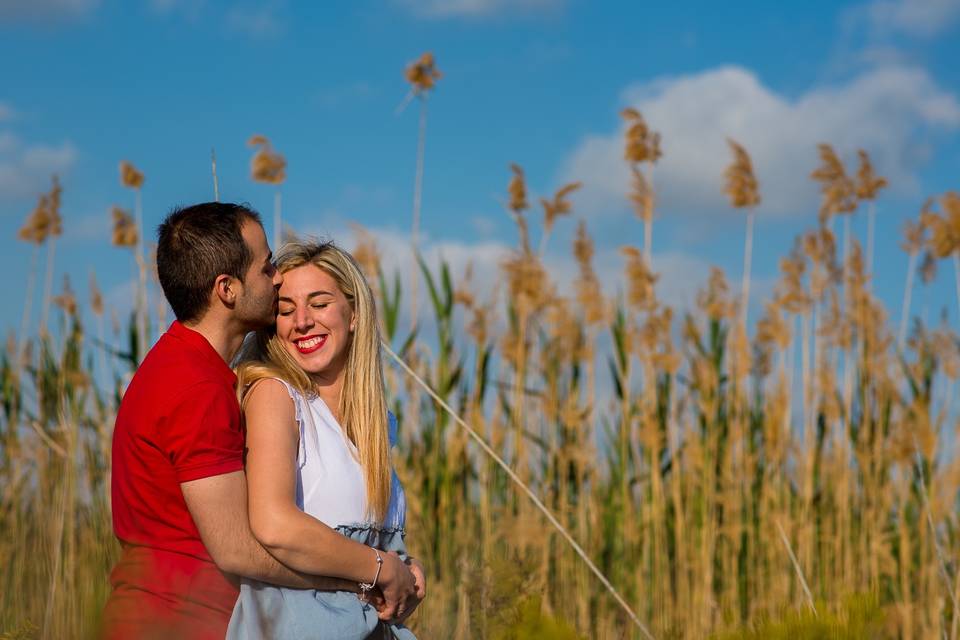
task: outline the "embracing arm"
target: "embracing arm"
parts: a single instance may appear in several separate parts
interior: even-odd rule
[[[247,487],[243,471],[229,473],[181,483],[181,489],[189,511],[198,529],[203,542],[215,563],[222,571],[288,587],[327,590],[356,590],[356,583],[334,578],[310,575],[292,570],[279,562],[258,543],[250,529],[247,511]]]
[[[297,452],[299,435],[293,402],[281,382],[268,379],[257,384],[250,390],[245,409],[247,432],[247,472],[250,526],[255,538],[279,561],[296,570],[311,574],[333,576],[357,582],[370,582],[377,571],[376,553],[369,547],[349,539],[298,508],[295,497]],[[395,604],[406,600],[416,593],[415,577],[395,553],[382,553],[383,563],[378,582],[387,601],[387,614],[392,614]]]

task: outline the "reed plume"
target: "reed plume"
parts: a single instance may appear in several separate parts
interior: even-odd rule
[[[821,162],[820,166],[811,173],[811,178],[820,184],[821,194],[821,203],[819,213],[819,221],[821,225],[826,225],[835,215],[855,212],[857,205],[857,187],[852,179],[848,176],[842,163],[831,145],[824,143],[818,144],[818,150]]]
[[[63,234],[62,219],[60,212],[62,191],[58,177],[55,174],[52,178],[52,185],[49,192],[41,196],[33,216],[36,227],[34,231],[34,237],[47,239],[47,258],[43,302],[40,329],[41,335],[45,335],[48,327],[48,316],[52,293],[52,283],[54,268],[56,244],[56,238]]]
[[[281,191],[280,187],[285,180],[287,163],[284,157],[280,153],[276,152],[267,137],[259,134],[249,137],[247,145],[257,149],[250,162],[252,180],[266,184],[276,185],[277,189],[274,195],[274,214],[272,240],[272,245],[275,250],[281,245],[283,228],[281,209]]]
[[[139,245],[139,233],[138,226],[130,212],[114,205],[111,209],[112,227],[111,242],[114,246],[123,247],[134,248]]]
[[[572,210],[572,206],[568,199],[569,195],[581,187],[583,183],[577,182],[573,182],[564,185],[555,193],[552,199],[541,198],[540,200],[544,213],[544,220],[539,252],[541,259],[545,253],[548,238],[557,218],[564,215],[569,215]]]
[[[529,203],[527,199],[526,181],[523,169],[515,163],[510,165],[512,175],[507,188],[509,197],[507,207],[518,227],[520,234],[522,252],[528,255],[531,251],[529,236],[529,228],[523,212],[529,208]]]
[[[660,135],[649,128],[639,111],[630,106],[622,110],[620,115],[627,125],[625,133],[624,157],[631,169],[634,179],[634,189],[630,196],[644,224],[644,257],[652,269],[652,226],[654,210],[652,178],[643,173],[642,164],[649,164],[651,175],[653,166],[662,155],[660,147]]]
[[[66,314],[71,316],[76,314],[78,309],[78,305],[76,296],[70,284],[69,274],[64,274],[63,283],[61,293],[53,297],[52,301],[54,305],[62,309]]]
[[[592,239],[588,235],[585,222],[581,220],[578,224],[573,247],[574,256],[578,265],[579,275],[575,283],[576,298],[582,310],[583,320],[589,328],[606,322],[609,318],[609,311],[604,297],[601,283],[592,265],[592,260],[594,253],[594,247]]]
[[[442,73],[436,68],[434,56],[431,52],[424,52],[417,60],[407,66],[404,74],[406,79],[411,85],[412,90],[417,94],[422,94],[430,91],[434,89],[436,85],[436,81],[442,77]]]
[[[655,292],[655,285],[659,277],[649,269],[648,263],[638,248],[630,246],[620,248],[620,253],[625,257],[626,261],[625,271],[627,284],[627,299],[629,304],[639,311],[649,311],[654,309],[658,304]]]
[[[747,326],[753,239],[754,209],[760,202],[759,186],[754,173],[750,157],[746,150],[732,139],[728,139],[728,143],[734,155],[734,159],[725,172],[725,192],[729,197],[733,207],[747,209],[746,230],[745,235],[741,308],[743,326]]]
[[[121,184],[125,187],[135,190],[135,205],[134,212],[136,224],[136,235],[135,256],[139,275],[135,311],[137,319],[137,358],[138,362],[145,357],[149,341],[148,330],[148,311],[147,266],[145,260],[143,238],[142,189],[144,182],[144,174],[128,161],[121,161],[119,167]]]
[[[121,182],[123,186],[133,189],[141,189],[144,183],[144,174],[128,161],[121,161],[119,166]]]
[[[38,199],[38,203],[28,215],[23,225],[18,231],[17,238],[32,245],[30,263],[27,278],[25,297],[20,329],[18,336],[17,361],[22,360],[26,343],[32,309],[33,295],[36,280],[37,260],[40,247],[51,237],[61,224],[59,220],[52,217],[51,206],[49,194],[42,194]]]
[[[944,194],[937,200],[943,213],[938,213],[930,207],[922,214],[922,221],[925,227],[929,229],[929,235],[927,245],[928,254],[937,259],[951,258],[953,262],[958,310],[960,310],[960,193],[951,191]]]
[[[856,185],[856,194],[859,201],[869,201],[868,218],[866,269],[867,273],[872,275],[873,271],[874,244],[875,240],[876,199],[879,191],[888,185],[888,181],[883,177],[876,174],[867,152],[862,150],[858,150],[859,164]]]

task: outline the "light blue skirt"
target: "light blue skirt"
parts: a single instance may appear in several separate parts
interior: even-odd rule
[[[239,596],[231,618],[226,636],[227,640],[308,640],[366,640],[370,639],[417,640],[412,632],[402,625],[394,625],[381,622],[374,607],[361,601],[356,593],[344,591],[323,591],[286,588],[243,578]],[[403,558],[407,558],[401,529],[383,529],[364,525],[336,527],[338,532],[354,540],[383,551],[395,551]]]

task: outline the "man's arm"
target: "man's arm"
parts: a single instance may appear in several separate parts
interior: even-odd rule
[[[357,590],[357,584],[341,579],[309,575],[295,571],[280,563],[264,549],[254,537],[250,528],[247,507],[247,492],[246,481],[243,470],[181,483],[181,489],[190,514],[198,529],[203,543],[215,563],[222,571],[282,586],[326,590]]]

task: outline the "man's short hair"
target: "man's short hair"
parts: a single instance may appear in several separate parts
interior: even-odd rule
[[[263,226],[259,214],[247,206],[229,203],[209,202],[185,207],[175,207],[158,227],[157,263],[158,277],[165,296],[180,322],[195,321],[201,317],[209,305],[211,290],[218,276],[225,274],[242,280],[251,263],[253,256],[242,235],[242,225],[249,220]]]

